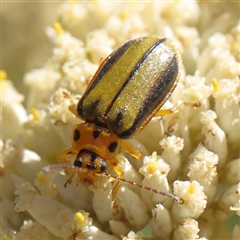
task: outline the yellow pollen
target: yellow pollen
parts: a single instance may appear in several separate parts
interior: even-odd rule
[[[193,194],[195,190],[195,184],[193,183],[191,183],[188,188],[188,192],[189,194]]]
[[[54,22],[53,25],[54,28],[57,33],[58,37],[59,36],[63,34],[63,30],[61,24],[58,22]]]
[[[97,0],[93,0],[91,1],[95,4],[99,4],[99,1]]]
[[[239,49],[239,43],[235,42],[233,42],[232,44],[231,42],[230,48],[231,52],[236,51],[240,50]]]
[[[155,167],[154,163],[149,163],[148,166],[148,173],[152,174],[156,171],[156,167]]]
[[[32,108],[31,111],[32,115],[33,113],[34,120],[38,121],[40,118],[40,116],[36,108]]]
[[[0,79],[1,81],[6,79],[7,78],[7,74],[4,70],[0,70]]]
[[[213,86],[214,90],[214,92],[219,92],[220,90],[219,84],[216,78],[212,78],[211,82]]]
[[[77,213],[75,214],[77,215],[75,215],[77,219],[80,223],[85,223],[85,217],[79,212]]]
[[[122,12],[120,15],[121,20],[125,20],[128,16],[129,15],[125,12]]]
[[[46,183],[46,179],[43,173],[41,172],[37,174],[38,179],[41,185],[45,185]]]

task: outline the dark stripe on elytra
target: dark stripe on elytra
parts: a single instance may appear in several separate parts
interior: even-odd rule
[[[160,39],[153,44],[145,53],[139,62],[138,62],[130,73],[128,77],[121,88],[116,95],[113,100],[111,105],[109,107],[108,105],[107,113],[110,110],[113,104],[118,97],[127,85],[134,75],[145,61],[146,59],[152,51],[161,44],[165,42],[168,39],[164,38],[162,39]],[[115,120],[116,125],[119,125],[119,123],[122,118],[124,114],[125,113],[121,112],[117,115],[116,122]]]
[[[123,116],[123,111],[120,111],[117,115],[116,120],[117,124],[122,120]]]
[[[147,97],[142,103],[143,103],[131,127],[127,130],[117,135],[121,138],[129,138],[141,125],[148,116],[155,109],[161,104],[161,106],[163,105],[170,96],[172,94],[168,94],[173,85],[174,85],[176,77],[177,76],[179,71],[178,64],[178,60],[176,55],[174,54],[173,58],[163,72],[155,81],[154,88],[152,88]],[[171,77],[167,77],[165,76],[170,76]]]
[[[91,111],[95,111],[95,110],[97,107],[100,101],[100,99],[96,100],[94,103],[93,102],[89,108],[91,108],[90,112]],[[77,109],[78,109],[78,108],[77,107]]]
[[[111,68],[115,63],[126,51],[136,40],[132,40],[127,42],[123,45],[111,55],[105,61],[99,68],[93,77],[92,83],[91,85],[84,94],[80,100],[77,106],[77,111],[79,116],[83,116],[82,111],[82,104],[84,100],[92,90],[98,83],[102,78]],[[98,102],[93,103],[92,109],[96,108],[97,105],[100,100],[96,101]]]

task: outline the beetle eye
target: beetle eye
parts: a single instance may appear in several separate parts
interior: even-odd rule
[[[101,171],[100,169],[101,173],[106,172],[107,168],[107,165],[105,161],[102,161],[101,164]]]
[[[73,165],[76,167],[81,168],[82,167],[82,163],[83,161],[82,157],[78,155],[76,159],[75,160]]]

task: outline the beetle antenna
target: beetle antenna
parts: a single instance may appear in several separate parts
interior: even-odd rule
[[[166,196],[176,201],[176,202],[180,202],[180,200],[176,195],[166,192],[160,191],[156,189],[142,185],[132,181],[129,181],[125,179],[105,173],[100,173],[99,176],[102,176],[108,178],[112,178],[117,181],[119,181],[123,183],[131,186],[136,187],[140,189],[144,189],[150,192],[152,192],[156,194],[160,194],[161,195]]]
[[[144,189],[150,192],[154,192],[153,193],[162,195],[170,198],[176,201],[177,202],[181,202],[179,198],[173,194],[171,193],[160,191],[156,189],[139,184],[135,182],[124,179],[117,176],[112,176],[111,174],[105,173],[96,173],[97,176],[104,177],[109,179],[111,178],[115,180],[131,186],[136,187],[140,189]],[[79,168],[79,167],[61,164],[53,164],[55,165],[50,165],[43,168],[42,170],[43,172],[47,172],[52,169],[66,169],[64,170],[83,172],[87,173],[90,170],[83,168]]]
[[[73,166],[62,164],[52,164],[54,165],[49,165],[44,167],[42,170],[42,172],[47,172],[53,169],[63,169],[73,171],[75,171],[86,172],[87,174],[88,170],[88,169],[76,167],[77,166]]]

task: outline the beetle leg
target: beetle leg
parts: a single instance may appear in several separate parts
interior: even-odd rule
[[[63,152],[58,155],[58,161],[63,164],[67,165],[71,165],[72,164],[65,159],[75,156],[76,156],[77,152],[72,148],[70,148],[63,151]],[[67,187],[68,184],[72,184],[71,183],[76,171],[73,171],[67,180],[64,185],[64,187]]]
[[[181,108],[185,106],[189,106],[193,108],[199,107],[202,105],[199,103],[191,103],[183,101],[179,101],[176,106],[172,107],[174,108],[166,109],[162,109],[158,111],[154,117],[159,117],[168,115],[174,113],[178,112]]]
[[[106,58],[102,57],[100,57],[99,61],[98,65],[99,63],[99,66],[104,62]]]
[[[113,187],[111,194],[113,209],[116,209],[118,212],[118,205],[116,201],[116,195],[121,185],[122,181],[116,181],[115,185]],[[112,160],[111,158],[111,163],[114,171],[116,172],[118,176],[113,178],[115,180],[117,180],[118,177],[121,179],[122,179],[124,174],[122,169],[118,166],[118,162],[117,159],[113,158]],[[96,173],[96,176],[101,177],[101,176],[106,178],[106,177],[111,179],[111,175],[110,174],[102,173]]]
[[[77,111],[77,104],[73,103],[70,105],[68,106],[70,107],[68,107],[71,112],[78,118],[79,118]]]
[[[75,171],[71,173],[71,174],[65,183],[64,185],[65,189],[69,183],[70,185],[75,174]]]
[[[114,186],[112,190],[111,196],[113,204],[113,209],[118,209],[119,206],[118,205],[116,201],[116,195],[121,185],[121,182],[118,181]]]
[[[125,141],[121,141],[121,146],[129,153],[134,157],[139,160],[143,159],[142,158],[142,154],[138,152],[138,151]]]
[[[113,187],[111,194],[112,201],[113,203],[113,207],[114,209],[118,209],[118,205],[116,201],[116,195],[120,187],[122,182],[120,181],[116,181],[115,185]],[[123,172],[123,171],[118,164],[118,160],[115,158],[114,158],[110,160],[112,167],[113,170],[115,171],[118,176],[118,177],[123,178],[124,173]]]
[[[67,161],[65,160],[68,158],[76,156],[77,152],[77,151],[72,148],[70,148],[63,151],[63,152],[58,155],[58,159],[60,163],[69,165],[70,163]]]
[[[69,92],[65,91],[63,91],[64,98],[69,99],[70,103],[70,105],[68,107],[69,109],[75,116],[79,118],[78,114],[77,113],[77,105],[78,104],[74,103],[73,98]]]
[[[112,190],[111,195],[112,200],[113,204],[113,208],[116,209],[118,209],[118,205],[116,201],[116,195],[121,185],[121,182],[119,181],[117,181]],[[114,170],[118,175],[121,178],[123,178],[123,170],[117,165],[115,165],[119,163],[118,162],[115,158],[111,160],[111,161],[113,160]]]

